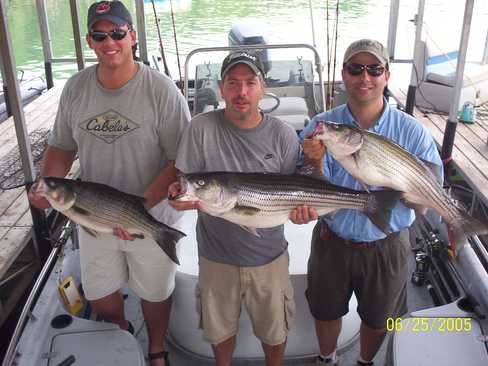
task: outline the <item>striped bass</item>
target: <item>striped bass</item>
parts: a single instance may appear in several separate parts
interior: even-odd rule
[[[147,211],[144,205],[144,198],[125,193],[103,184],[78,181],[60,178],[45,177],[40,180],[38,187],[39,193],[47,199],[52,207],[83,227],[87,232],[94,236],[98,233],[113,233],[114,229],[121,228],[125,230],[135,237],[142,238],[146,235],[154,239],[161,248],[175,263],[179,264],[175,245],[185,234],[162,223],[153,218]]]
[[[322,140],[327,149],[346,171],[359,181],[370,185],[386,187],[403,192],[403,199],[406,205],[422,213],[428,208],[434,209],[448,225],[451,247],[456,253],[456,244],[465,241],[465,235],[477,234],[481,235],[488,234],[488,223],[484,223],[470,216],[463,207],[447,194],[427,164],[397,144],[381,135],[349,125],[320,121],[312,135],[313,139]]]
[[[178,196],[171,199],[183,201],[191,201],[200,200],[202,204],[202,211],[210,215],[222,218],[241,226],[245,229],[256,234],[256,228],[269,228],[284,224],[289,218],[290,212],[299,205],[307,205],[316,209],[319,215],[325,214],[344,208],[360,210],[366,214],[376,226],[386,233],[390,233],[389,220],[391,209],[399,198],[400,193],[390,190],[373,192],[369,193],[336,186],[323,180],[297,174],[289,175],[254,173],[215,172],[211,173],[194,173],[180,176],[180,182],[182,193]]]

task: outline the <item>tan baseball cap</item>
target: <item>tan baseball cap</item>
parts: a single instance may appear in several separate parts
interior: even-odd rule
[[[389,56],[388,51],[381,43],[375,40],[369,39],[362,39],[352,43],[345,52],[344,57],[344,63],[346,63],[354,56],[359,53],[363,52],[372,54],[374,56],[384,65],[388,64],[389,60]]]

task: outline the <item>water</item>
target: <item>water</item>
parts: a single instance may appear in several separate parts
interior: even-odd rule
[[[228,44],[227,35],[233,23],[239,20],[251,21],[262,27],[270,43],[313,43],[309,6],[310,0],[172,0],[180,61],[183,66],[186,55],[196,47],[224,46]],[[350,42],[363,37],[375,38],[386,44],[388,27],[390,0],[341,0],[339,8],[337,59],[341,60],[344,50]],[[43,74],[43,56],[35,0],[8,0],[8,18],[17,68],[37,74]],[[451,51],[458,48],[465,1],[434,0],[427,3],[425,19],[427,36],[440,51]],[[72,27],[70,19],[69,0],[46,0],[54,58],[75,57]],[[411,21],[417,10],[417,1],[403,0],[400,4],[400,11],[395,59],[412,59],[415,29]],[[468,55],[468,59],[479,60],[482,55],[488,23],[488,2],[476,1]],[[161,30],[163,43],[173,76],[178,74],[169,0],[155,0]],[[326,0],[312,0],[315,28],[315,42],[322,59],[326,61]],[[149,53],[157,56],[159,44],[151,0],[146,0],[145,7],[147,40]],[[77,70],[75,64],[56,63],[53,68],[55,80],[65,80]],[[85,33],[86,13],[92,0],[79,0],[82,32]],[[335,0],[329,0],[330,17],[335,18]],[[122,0],[131,10],[135,15],[133,0]],[[85,44],[85,55],[89,57],[95,56]],[[402,75],[408,80],[409,75]]]

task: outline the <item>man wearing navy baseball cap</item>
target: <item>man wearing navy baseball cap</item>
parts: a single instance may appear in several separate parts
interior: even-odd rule
[[[98,1],[89,7],[87,19],[88,32],[86,40],[97,56],[98,63],[79,72],[68,80],[63,90],[55,123],[43,161],[41,176],[64,177],[70,169],[75,156],[79,156],[82,180],[106,184],[125,192],[146,198],[146,207],[156,219],[174,227],[179,225],[180,214],[170,208],[165,201],[168,185],[176,179],[175,159],[180,136],[190,118],[187,104],[171,79],[133,59],[132,49],[136,41],[136,33],[132,28],[132,16],[121,1]],[[168,366],[168,355],[164,348],[164,337],[168,327],[172,294],[175,284],[176,265],[173,261],[176,257],[176,248],[169,258],[152,239],[134,239],[122,229],[115,229],[114,235],[100,234],[95,237],[80,229],[80,255],[83,289],[94,310],[103,320],[117,324],[132,333],[134,329],[125,317],[123,297],[120,290],[126,283],[140,298],[149,340],[148,356],[151,366]],[[29,193],[30,201],[37,207],[45,208],[49,205],[34,186]]]

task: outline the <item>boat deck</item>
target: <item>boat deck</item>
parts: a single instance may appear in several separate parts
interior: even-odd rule
[[[475,196],[479,199],[486,205],[488,205],[488,106],[484,105],[477,108],[477,117],[475,122],[471,124],[462,123],[458,123],[452,152],[453,164],[456,170],[469,185]],[[446,123],[448,116],[444,114],[440,114],[429,110],[414,108],[414,115],[432,134],[438,146],[442,146]],[[406,97],[406,90],[401,90],[396,94],[402,102],[405,103]]]
[[[8,315],[40,267],[38,256],[32,243],[32,221],[26,191],[23,185],[23,177],[13,116],[0,124],[0,289],[0,325],[5,321]],[[45,142],[48,133],[54,122],[62,87],[58,86],[46,92],[24,108],[25,119],[34,154],[42,155],[41,145]]]

